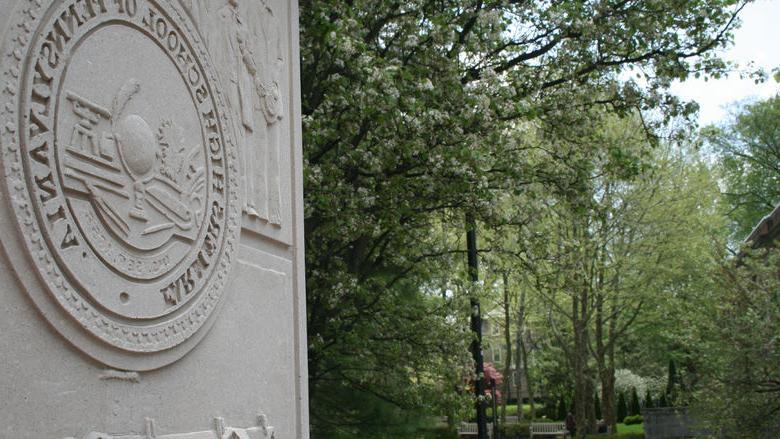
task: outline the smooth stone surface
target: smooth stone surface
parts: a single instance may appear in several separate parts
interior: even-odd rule
[[[0,0],[0,206],[0,281],[3,287],[0,303],[0,438],[152,438],[183,439],[308,438],[308,422],[302,220],[302,169],[300,135],[297,2],[282,0]]]

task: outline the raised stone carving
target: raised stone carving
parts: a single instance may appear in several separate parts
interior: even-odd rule
[[[208,326],[220,304],[240,227],[239,172],[228,107],[221,95],[216,73],[206,57],[206,48],[174,0],[57,0],[43,6],[40,0],[27,1],[24,23],[9,31],[11,40],[1,66],[6,85],[0,97],[0,144],[7,192],[34,269],[40,273],[41,284],[27,290],[53,326],[80,348],[98,360],[118,369],[147,370],[173,362],[193,347]],[[28,270],[24,259],[17,259],[17,270]]]
[[[282,226],[282,208],[280,174],[281,122],[284,116],[284,106],[280,85],[284,67],[279,19],[274,13],[267,0],[254,1],[242,0],[186,0],[185,3],[208,45],[209,50],[217,68],[229,102],[234,111],[234,130],[239,147],[242,166],[243,210],[249,217],[265,221],[275,226]]]
[[[161,435],[157,435],[154,420],[147,418],[145,421],[145,435],[122,435],[91,432],[84,436],[83,439],[277,439],[275,434],[274,427],[267,425],[267,419],[265,415],[261,413],[257,418],[258,425],[253,427],[245,428],[238,428],[226,426],[223,418],[219,417],[214,419],[214,431],[206,431]],[[64,439],[75,439],[73,437]]]

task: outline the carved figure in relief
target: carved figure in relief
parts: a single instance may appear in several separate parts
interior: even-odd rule
[[[244,195],[244,210],[248,215],[276,225],[281,225],[280,146],[280,121],[283,116],[283,106],[280,89],[281,79],[284,64],[281,46],[282,42],[278,22],[267,0],[247,1],[229,0],[215,11],[209,0],[186,0],[185,4],[198,27],[221,74],[221,80],[234,113],[235,129],[242,158],[242,182]]]
[[[148,249],[161,247],[174,235],[193,241],[201,219],[205,194],[205,171],[198,157],[201,148],[198,144],[188,148],[184,145],[181,129],[169,120],[162,121],[156,133],[145,119],[136,114],[124,114],[127,105],[140,89],[140,83],[132,79],[116,93],[110,111],[68,90],[65,95],[72,107],[72,112],[79,118],[72,128],[71,143],[65,147],[65,188],[89,198],[102,223],[131,247]]]
[[[248,12],[255,50],[256,64],[260,66],[256,79],[257,98],[256,103],[256,112],[257,124],[264,128],[257,141],[262,147],[260,152],[265,191],[263,199],[258,201],[263,204],[262,211],[267,213],[266,219],[272,224],[281,225],[280,148],[281,120],[283,116],[283,107],[280,90],[283,67],[281,31],[279,27],[279,18],[275,16],[268,0],[262,0],[258,2],[249,2],[255,9]]]

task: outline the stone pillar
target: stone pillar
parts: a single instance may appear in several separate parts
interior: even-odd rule
[[[308,438],[301,140],[297,4],[294,0],[4,0],[0,5],[0,285],[0,438],[108,439],[213,439]]]

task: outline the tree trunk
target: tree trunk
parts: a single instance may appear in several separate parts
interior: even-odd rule
[[[607,250],[602,250],[602,263],[600,267],[598,282],[598,291],[596,295],[595,314],[596,363],[598,368],[598,374],[601,385],[601,390],[602,414],[605,424],[610,427],[612,432],[616,432],[615,394],[614,387],[614,362],[610,365],[608,356],[610,351],[614,354],[614,349],[609,349],[614,345],[611,343],[612,331],[608,331],[608,339],[606,344],[605,339],[604,290],[605,280],[603,258]],[[609,320],[611,329],[614,318],[610,317]]]
[[[510,323],[511,319],[510,314],[510,306],[508,280],[508,273],[504,271],[503,276],[504,295],[503,300],[505,322],[504,334],[506,349],[504,372],[504,379],[502,387],[502,395],[501,424],[506,424],[506,411],[507,401],[509,396],[510,386],[509,378],[511,373],[512,355],[511,332]],[[518,416],[522,416],[522,401],[518,402],[519,408],[519,412]]]
[[[588,354],[587,349],[587,321],[582,311],[586,310],[586,305],[581,305],[584,300],[586,295],[583,291],[581,298],[578,292],[573,296],[572,305],[572,324],[574,339],[573,360],[574,384],[575,382],[574,397],[574,406],[576,425],[576,439],[584,439],[588,431],[588,411],[587,394],[590,386],[588,386],[587,367]]]
[[[601,374],[601,381],[602,387],[601,391],[602,411],[605,423],[610,428],[612,432],[617,432],[617,427],[615,401],[615,387],[614,368],[610,367],[606,367]]]
[[[524,372],[527,378],[527,353],[524,342],[524,333],[526,313],[526,304],[525,306],[526,295],[525,290],[521,288],[518,304],[518,310],[516,342],[515,381],[515,390],[517,398],[518,412],[519,419],[522,419],[523,415],[522,405],[523,407],[522,394],[523,388],[522,384]],[[526,377],[528,388],[529,398],[531,394],[530,383]],[[532,412],[531,416],[533,419],[533,402],[531,402],[532,406]]]
[[[575,417],[577,426],[576,439],[585,439],[586,435],[595,429],[595,416],[593,400],[594,387],[588,360],[590,359],[588,326],[590,319],[590,306],[592,286],[591,279],[587,275],[591,257],[596,256],[588,253],[587,243],[589,243],[587,227],[579,225],[576,218],[572,231],[576,241],[579,241],[579,245],[572,249],[574,273],[570,286],[572,294],[572,323],[574,334],[573,358],[575,389]]]
[[[523,367],[524,375],[526,380],[526,384],[530,409],[529,412],[530,419],[532,420],[536,418],[535,404],[535,400],[534,387],[531,379],[531,375],[528,362],[528,351],[526,347],[525,340],[521,344],[523,355]]]
[[[607,345],[607,356],[606,381],[608,393],[609,403],[611,410],[609,413],[611,422],[607,421],[607,425],[611,426],[613,432],[617,432],[617,422],[615,410],[615,346],[617,334],[617,316],[613,316],[609,323],[609,341]],[[611,309],[611,314],[615,314],[616,300],[613,297]]]

